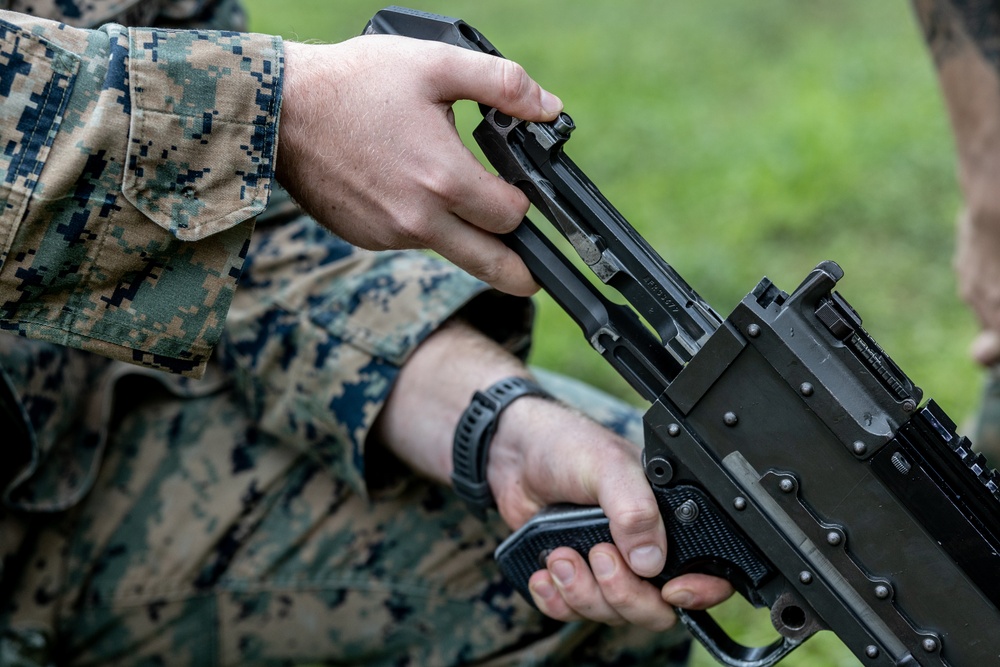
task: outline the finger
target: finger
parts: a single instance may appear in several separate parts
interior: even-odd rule
[[[455,188],[450,197],[450,210],[461,218],[486,231],[497,234],[511,233],[521,222],[528,211],[529,201],[522,191],[493,174],[485,170],[473,156],[469,154],[470,161],[462,177],[454,180]]]
[[[451,216],[444,224],[437,226],[439,236],[427,240],[427,246],[434,248],[444,257],[469,273],[503,292],[518,296],[529,296],[539,289],[522,259],[496,236],[482,230],[455,216]]]
[[[666,631],[675,625],[677,618],[670,604],[663,599],[658,589],[650,583],[637,577],[629,568],[616,548],[609,544],[599,544],[592,548],[589,554],[589,562],[604,599],[615,612],[628,622],[653,631]]]
[[[655,498],[641,467],[633,458],[621,454],[617,456],[608,455],[600,470],[600,475],[597,481],[599,502],[609,519],[610,529],[614,542],[625,557],[632,571],[642,577],[651,577],[660,573],[665,565],[667,544],[667,536]]]
[[[734,591],[730,583],[723,579],[704,574],[691,573],[677,577],[667,582],[661,590],[662,598],[669,604],[673,606],[688,609],[707,609],[722,602],[731,597]]]
[[[532,121],[545,121],[554,119],[563,108],[563,103],[558,97],[540,87],[521,66],[507,59],[462,49],[451,48],[441,52],[443,72],[448,72],[437,81],[442,101],[469,99],[494,107],[511,116]]]
[[[521,223],[529,208],[529,200],[521,190],[486,170],[476,157],[464,146],[459,145],[460,152],[454,156],[450,156],[445,187],[438,188],[441,196],[446,199],[449,210],[461,218],[484,230],[497,234],[505,234],[513,231]]]
[[[574,550],[566,547],[555,549],[547,560],[547,568],[560,595],[568,607],[584,618],[611,625],[621,625],[625,619],[606,601],[593,573],[580,554]]]
[[[541,612],[550,617],[565,622],[582,620],[581,616],[571,609],[559,592],[551,575],[547,569],[542,569],[535,572],[529,579],[529,591],[536,606]]]

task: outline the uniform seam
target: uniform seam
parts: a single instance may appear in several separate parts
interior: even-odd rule
[[[14,221],[0,248],[3,252],[0,256],[0,267],[5,261],[9,250],[9,246],[23,221],[23,214],[27,203],[38,182],[37,174],[31,187],[22,187],[20,192],[22,200]],[[43,120],[43,114],[39,113],[31,129],[30,133],[24,136],[21,144],[27,146],[32,143]],[[48,61],[39,58],[36,54],[29,52],[28,56],[34,64],[40,63],[47,65],[50,72],[49,82],[54,84],[57,72],[54,66]],[[11,173],[15,175],[25,159],[26,153],[22,151],[15,161],[11,163]],[[39,107],[40,111],[46,108],[56,85],[50,85]],[[49,127],[54,128],[61,125],[61,117],[53,118]],[[18,42],[31,35],[19,30]],[[15,187],[16,179],[13,180],[8,191],[17,192],[18,188]]]
[[[41,320],[19,316],[16,320],[5,318],[0,318],[0,322],[16,325],[21,324],[28,324],[80,336],[81,338],[96,340],[129,350],[139,350],[140,346],[125,343],[106,336],[95,335],[92,331],[84,334],[69,328],[62,323],[54,324],[50,321]],[[203,345],[185,345],[185,350],[190,350],[193,358],[199,355],[196,353],[208,353],[213,346]],[[79,318],[80,309],[73,307],[74,318],[73,323]],[[187,361],[191,360],[181,357],[170,357]],[[158,352],[154,354],[162,356],[168,356]]]

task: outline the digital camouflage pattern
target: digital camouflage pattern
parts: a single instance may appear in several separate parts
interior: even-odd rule
[[[0,154],[0,327],[27,337],[80,348],[174,372],[199,374],[219,337],[252,230],[252,218],[266,206],[273,174],[282,63],[280,38],[225,31],[184,32],[108,25],[98,30],[83,30],[0,10],[0,120],[4,149]],[[72,2],[57,4],[70,19]]]
[[[447,489],[411,477],[383,451],[366,447],[367,434],[407,354],[444,320],[458,312],[515,349],[523,350],[531,317],[526,302],[500,296],[460,272],[421,253],[369,253],[356,250],[305,220],[272,184],[282,64],[280,39],[241,33],[243,16],[230,0],[0,0],[0,49],[0,327],[20,336],[0,335],[0,425],[5,460],[0,473],[0,663],[8,665],[89,664],[162,665],[332,663],[387,665],[684,664],[689,646],[682,634],[553,622],[536,612],[499,576],[490,555],[507,530],[496,517],[479,523]],[[992,57],[996,51],[978,50],[969,16],[986,16],[980,1],[917,0],[935,55]],[[636,411],[562,378],[542,376],[551,391],[634,439],[639,436]]]
[[[518,596],[497,572],[490,554],[507,531],[498,518],[479,523],[448,489],[412,478],[387,452],[366,447],[366,438],[402,363],[421,341],[456,312],[512,348],[524,352],[530,325],[530,303],[497,294],[460,271],[423,253],[368,253],[348,246],[302,216],[272,180],[282,65],[280,39],[241,33],[243,15],[228,1],[0,0],[0,44],[0,215],[0,327],[21,335],[0,335],[0,420],[5,460],[0,476],[0,663],[8,665],[89,664],[247,665],[332,662],[373,665],[516,664],[681,664],[689,647],[683,635],[549,621]],[[546,375],[550,389],[637,439],[636,411],[573,383]],[[160,27],[126,29],[107,21]]]
[[[8,513],[0,541],[16,526],[22,555],[13,593],[20,644],[44,637],[59,664],[278,664],[320,662],[374,665],[523,664],[682,664],[688,647],[681,632],[652,634],[633,629],[553,622],[535,611],[499,576],[490,554],[509,531],[497,517],[480,523],[448,489],[406,475],[385,451],[365,449],[365,437],[401,363],[416,344],[456,310],[476,321],[485,312],[516,323],[509,340],[519,341],[528,314],[525,301],[499,295],[455,269],[421,253],[369,253],[350,247],[305,219],[259,224],[218,352],[204,379],[196,381],[96,359],[85,352],[9,337],[1,338],[5,358],[51,358],[44,371],[25,363],[11,365],[24,402],[52,408],[38,429],[63,436],[52,452],[104,449],[91,491],[66,513]],[[634,440],[642,436],[636,410],[565,379],[543,373],[542,380],[553,391]],[[30,478],[11,499],[26,506],[58,491],[64,476]],[[88,407],[66,399],[59,387],[93,373],[101,393]],[[88,425],[94,413],[105,415],[106,435]]]

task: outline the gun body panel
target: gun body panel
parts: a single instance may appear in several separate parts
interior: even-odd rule
[[[867,664],[895,665],[910,659],[922,665],[969,665],[994,663],[1000,655],[1000,642],[982,631],[1000,620],[993,573],[998,565],[996,543],[950,502],[941,481],[915,477],[915,464],[885,466],[903,445],[910,446],[918,422],[926,436],[939,438],[935,448],[945,447],[944,438],[925,423],[933,417],[933,405],[918,411],[901,399],[821,323],[810,306],[822,300],[808,279],[794,295],[761,305],[758,289],[742,302],[715,336],[739,339],[725,346],[736,354],[700,356],[720,347],[709,342],[646,413],[646,459],[665,460],[676,470],[671,483],[701,483],[822,620]],[[917,503],[907,500],[907,486],[920,483]],[[822,264],[816,272],[833,277]],[[834,280],[819,281],[829,290]]]
[[[863,329],[859,315],[833,288],[844,274],[834,262],[821,262],[789,296],[764,278],[724,321],[645,241],[562,151],[574,125],[566,114],[551,123],[529,123],[483,108],[484,119],[473,135],[500,176],[521,188],[601,281],[621,293],[629,306],[611,302],[528,220],[504,240],[520,254],[539,282],[580,326],[587,340],[651,405],[644,417],[644,465],[674,547],[658,583],[683,571],[703,571],[727,577],[751,603],[768,607],[780,639],[766,647],[743,647],[732,641],[705,612],[678,611],[682,620],[719,661],[732,667],[772,666],[818,630],[832,629],[866,666],[975,667],[1000,663],[1000,582],[1000,480],[932,400],[921,407],[922,393]],[[598,508],[559,507],[533,518],[500,546],[495,555],[502,571],[520,591],[551,549],[566,544],[585,554],[593,544],[610,539],[606,518]],[[380,11],[365,30],[433,39],[499,56],[497,49],[463,21],[395,8]]]

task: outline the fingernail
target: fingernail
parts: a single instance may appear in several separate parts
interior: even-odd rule
[[[530,584],[529,587],[530,591],[537,597],[543,600],[551,599],[556,593],[555,588],[547,581],[543,581],[536,584]]]
[[[575,567],[568,561],[559,559],[553,562],[550,566],[550,572],[560,586],[565,586],[571,583],[575,575]]]
[[[543,110],[546,114],[553,115],[557,114],[562,111],[564,105],[559,98],[546,90],[542,89],[541,100],[541,105]]]
[[[652,545],[648,545],[635,548],[629,552],[629,562],[632,570],[640,574],[656,574],[662,566],[664,557],[662,552],[659,547]]]
[[[671,593],[665,597],[666,602],[672,606],[684,608],[691,606],[695,600],[693,593],[687,590],[683,589]]]
[[[590,559],[590,563],[592,570],[597,577],[601,579],[606,579],[615,573],[615,563],[606,553],[598,552],[591,555]]]

